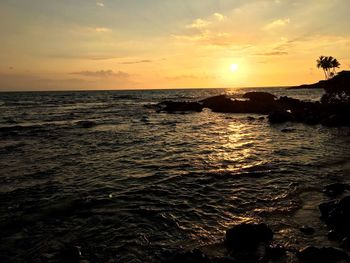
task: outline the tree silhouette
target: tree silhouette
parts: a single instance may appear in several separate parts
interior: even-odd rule
[[[318,60],[317,58],[317,67],[323,69],[325,76],[326,81],[336,75],[336,69],[339,68],[340,64],[337,59],[331,56],[320,56]]]

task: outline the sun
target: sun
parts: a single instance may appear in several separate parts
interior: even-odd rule
[[[238,68],[238,64],[232,64],[230,65],[230,69],[232,72],[236,72],[237,71],[239,67]]]

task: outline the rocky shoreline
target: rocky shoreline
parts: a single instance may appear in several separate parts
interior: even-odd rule
[[[343,194],[350,189],[350,185],[341,183],[333,183],[325,187],[323,191],[326,196],[332,200],[319,204],[320,222],[326,224],[329,230],[327,237],[330,240],[334,241],[339,245],[323,247],[310,245],[297,250],[297,244],[293,245],[279,243],[274,240],[274,232],[266,223],[243,223],[232,227],[227,230],[222,243],[226,250],[219,256],[212,256],[208,255],[200,249],[196,249],[189,251],[180,251],[167,255],[164,262],[171,263],[179,262],[192,263],[196,262],[211,263],[233,263],[240,262],[244,263],[257,262],[291,262],[290,259],[293,258],[302,262],[349,262],[350,242],[350,196]],[[304,226],[299,229],[302,234],[309,235],[313,235],[316,230],[308,226]]]
[[[332,78],[327,80],[319,81],[318,83],[307,85],[303,85],[293,88],[323,88],[325,92],[320,101],[313,102],[300,100],[285,96],[277,98],[272,94],[265,92],[250,92],[246,93],[239,99],[234,99],[225,94],[212,97],[197,101],[163,101],[153,106],[157,112],[179,113],[184,112],[200,112],[206,108],[218,113],[240,113],[268,115],[270,123],[296,122],[311,125],[321,124],[325,126],[350,126],[350,71],[342,71]]]
[[[319,102],[313,102],[303,101],[285,96],[277,98],[272,94],[264,92],[249,92],[243,95],[242,99],[233,99],[227,95],[220,95],[208,98],[198,101],[164,101],[152,106],[158,112],[176,113],[193,112],[200,112],[206,108],[218,113],[241,113],[267,115],[270,123],[296,122],[311,125],[321,124],[328,127],[337,126],[350,126],[350,108],[348,104],[326,104]]]

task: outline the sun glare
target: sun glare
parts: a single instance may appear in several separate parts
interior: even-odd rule
[[[238,69],[238,65],[236,64],[232,64],[230,65],[230,69],[232,72],[236,72]]]

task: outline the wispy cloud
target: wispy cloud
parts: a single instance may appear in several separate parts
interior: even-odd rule
[[[184,75],[180,75],[168,77],[166,79],[175,81],[184,80],[198,79],[202,80],[215,79],[216,77],[215,75],[205,74],[198,75],[190,74],[182,74]]]
[[[96,5],[99,7],[104,7],[104,3],[102,2],[96,2]]]
[[[134,64],[149,63],[154,62],[151,60],[135,60],[133,61],[129,61],[119,62],[119,64],[129,65]]]
[[[99,33],[111,32],[112,30],[110,28],[102,27],[99,27],[95,28],[95,31]]]
[[[85,71],[73,72],[69,74],[91,77],[107,78],[109,77],[126,78],[130,77],[130,74],[120,71],[115,72],[112,70],[105,70],[91,71],[87,71],[87,70]]]
[[[291,22],[290,18],[286,18],[284,19],[278,19],[271,22],[264,26],[264,30],[271,30],[277,28],[282,27],[290,23]]]
[[[254,55],[263,56],[275,56],[288,55],[288,52],[284,51],[272,51],[268,52],[257,53]]]

